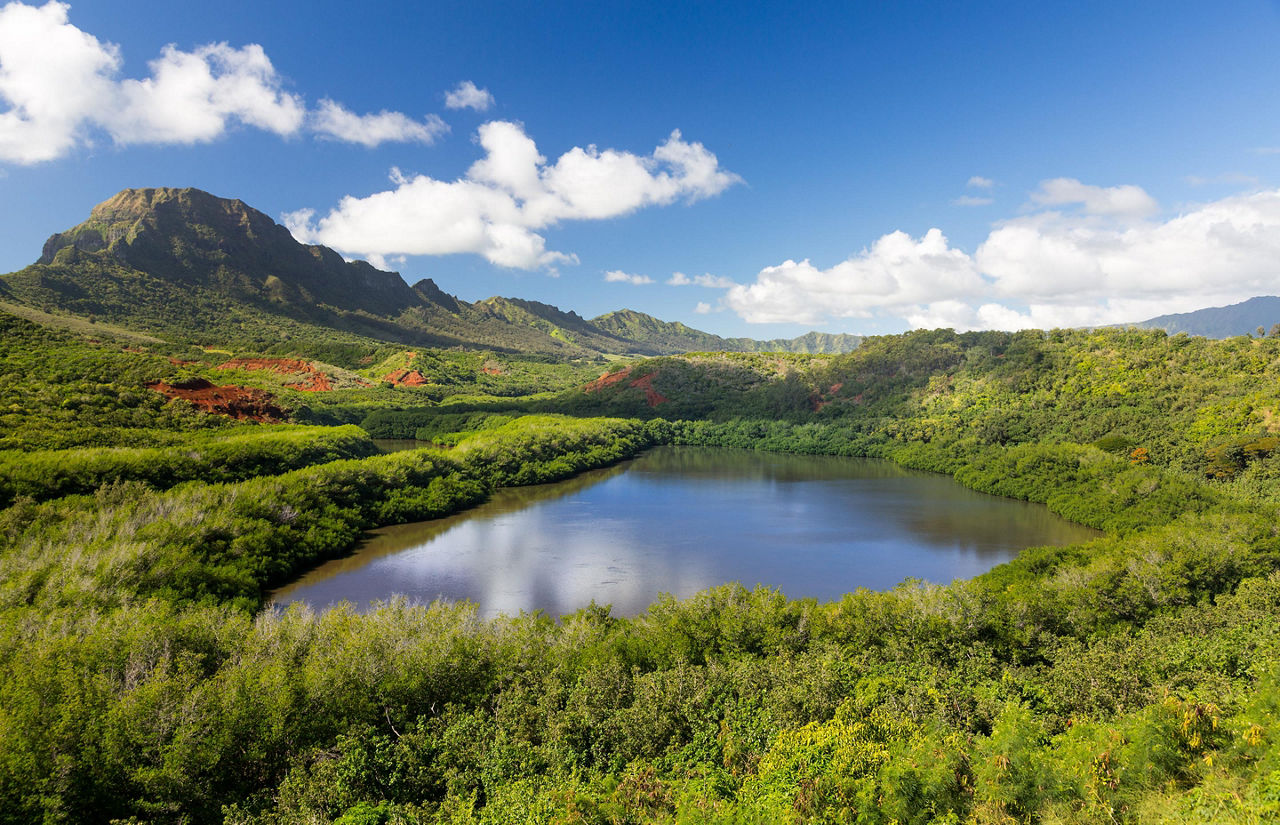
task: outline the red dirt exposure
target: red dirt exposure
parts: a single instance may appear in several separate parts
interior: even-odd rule
[[[390,373],[383,377],[381,381],[390,383],[395,386],[419,386],[427,384],[428,380],[422,373],[417,370],[398,370]]]
[[[482,367],[480,371],[485,374],[492,375],[502,375],[504,371],[500,368],[494,367]]]
[[[599,378],[587,383],[583,388],[584,392],[589,393],[597,392],[609,386],[619,383],[625,379],[631,374],[631,367],[626,367],[619,371],[611,373],[607,372],[602,374]]]
[[[652,382],[656,374],[650,373],[629,383],[629,387],[640,388],[644,390],[647,402],[650,407],[655,407],[659,404],[668,401],[669,399],[657,392],[652,386]]]
[[[843,387],[843,382],[833,384],[829,387],[826,393],[820,393],[816,392],[809,398],[812,412],[820,412],[823,408],[831,403],[833,399],[827,397],[834,395]],[[860,401],[860,395],[858,400]]]
[[[329,376],[316,368],[312,363],[298,359],[274,358],[234,358],[220,365],[216,369],[224,370],[235,369],[271,371],[282,374],[303,376],[303,380],[285,386],[291,389],[311,392],[324,391],[331,391],[333,387]]]
[[[602,374],[600,377],[584,385],[583,391],[587,393],[597,392],[607,387],[619,384],[631,376],[631,366],[615,372]],[[642,389],[645,393],[647,402],[651,408],[669,400],[667,397],[663,396],[652,387],[652,382],[657,373],[650,373],[629,382],[627,386]]]
[[[223,415],[241,420],[250,420],[269,423],[282,422],[287,416],[267,392],[236,386],[216,386],[204,378],[194,378],[178,382],[172,385],[161,382],[153,382],[145,385],[171,400],[181,398],[206,412]]]

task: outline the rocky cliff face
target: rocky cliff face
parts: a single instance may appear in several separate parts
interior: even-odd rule
[[[330,248],[299,244],[283,226],[239,200],[220,198],[196,189],[153,188],[125,190],[92,209],[89,219],[71,230],[53,235],[44,246],[40,264],[55,264],[61,251],[70,247],[82,252],[107,254],[134,269],[189,285],[215,286],[240,297],[263,299],[283,304],[323,304],[386,316],[423,301],[396,273],[381,271],[364,262],[347,262]]]
[[[272,218],[242,202],[190,188],[127,189],[93,208],[84,223],[48,238],[38,263],[0,278],[0,295],[48,310],[107,320],[137,329],[204,343],[235,341],[248,348],[284,352],[299,336],[323,344],[335,335],[429,347],[469,347],[570,357],[596,357],[602,354],[669,354],[702,350],[831,352],[830,343],[765,342],[724,338],[627,310],[590,320],[541,302],[495,297],[471,304],[448,294],[427,278],[410,288],[398,274],[382,271],[362,261],[348,262],[328,247],[302,244]]]

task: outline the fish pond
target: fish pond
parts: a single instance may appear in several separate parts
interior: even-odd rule
[[[592,603],[611,604],[615,615],[636,615],[664,593],[684,597],[725,582],[775,587],[790,597],[831,600],[857,588],[890,589],[909,577],[939,583],[975,576],[1016,556],[1023,547],[1084,542],[1101,534],[1058,517],[1043,506],[974,492],[942,475],[910,470],[879,460],[689,447],[660,447],[617,465],[553,484],[502,490],[481,506],[452,517],[373,530],[353,554],[323,564],[271,595],[276,606],[302,600],[319,609],[347,600],[361,610],[399,594],[423,603],[441,599],[474,601],[485,617],[537,610],[560,616]]]

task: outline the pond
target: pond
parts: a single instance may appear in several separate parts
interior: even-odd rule
[[[973,492],[943,475],[909,470],[885,461],[692,447],[660,447],[629,461],[555,484],[501,490],[482,506],[452,517],[375,530],[352,555],[325,563],[271,595],[277,606],[303,600],[317,609],[348,600],[361,610],[399,593],[424,604],[438,598],[475,601],[485,617],[537,609],[561,616],[594,602],[612,605],[615,616],[639,614],[664,592],[681,598],[729,581],[780,588],[787,596],[831,600],[857,588],[890,589],[908,577],[943,583],[980,574],[1029,546],[1074,543],[1097,537],[1100,532],[1063,520],[1042,506]]]

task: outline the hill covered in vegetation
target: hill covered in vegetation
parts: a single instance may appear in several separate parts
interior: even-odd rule
[[[785,352],[795,353],[834,354],[850,352],[858,346],[862,338],[856,335],[813,332],[791,339],[778,339],[763,341],[745,338],[724,338],[696,330],[678,322],[665,322],[646,314],[630,310],[619,310],[591,319],[591,324],[626,339],[663,347],[667,351]]]
[[[1147,329],[1162,329],[1171,334],[1182,333],[1217,338],[1254,334],[1260,329],[1266,334],[1275,334],[1275,328],[1280,322],[1280,297],[1270,296],[1258,296],[1240,303],[1222,307],[1213,307],[1189,312],[1160,316],[1132,324],[1136,327]]]
[[[0,315],[0,663],[0,822],[645,822],[1271,822],[1280,812],[1280,454],[1280,338],[1216,340],[1132,330],[956,334],[946,330],[871,338],[849,355],[705,353],[578,367],[541,356],[385,346],[352,371],[301,357],[272,361],[250,351],[217,351]],[[567,617],[521,616],[485,623],[468,606],[388,604],[369,613],[262,610],[266,590],[318,561],[345,553],[368,527],[434,517],[470,506],[498,487],[559,479],[666,442],[871,456],[948,474],[976,489],[1038,502],[1107,534],[1083,546],[1034,549],[974,580],[851,594],[827,604],[728,585],[624,619],[595,604]],[[265,393],[282,423],[237,419],[181,390],[204,385]],[[367,433],[429,438],[427,449],[378,456]],[[548,379],[557,388],[530,396],[528,386]]]
[[[117,324],[182,342],[253,349],[267,354],[303,353],[353,366],[342,354],[364,354],[386,343],[415,347],[482,349],[511,353],[551,355],[567,359],[629,354],[658,355],[706,348],[754,351],[762,344],[748,339],[729,340],[672,324],[666,334],[628,336],[625,328],[595,322],[545,304],[501,297],[470,304],[444,292],[428,278],[410,287],[395,273],[381,271],[362,261],[348,262],[330,248],[299,244],[282,225],[240,201],[220,198],[196,189],[127,189],[95,207],[86,222],[49,238],[37,263],[0,279],[0,299],[42,311]],[[801,340],[768,342],[771,348],[809,350],[814,334]],[[824,336],[825,347],[856,347],[856,339]]]

